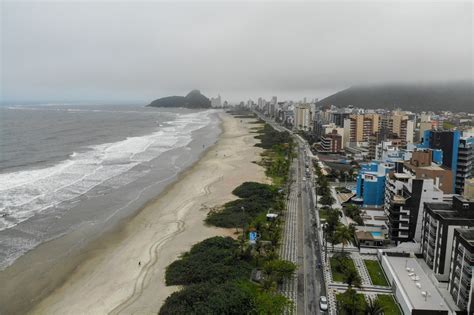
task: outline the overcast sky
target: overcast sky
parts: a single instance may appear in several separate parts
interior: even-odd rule
[[[1,7],[1,84],[3,101],[147,101],[167,95],[182,95],[197,87],[208,97],[220,93],[226,99],[234,101],[262,96],[268,99],[274,94],[283,99],[320,98],[353,85],[369,83],[473,80],[473,7],[471,2],[421,2],[417,3],[388,1],[354,2],[329,1],[308,3],[230,2],[150,2],[80,1],[75,3],[34,1],[3,1]]]

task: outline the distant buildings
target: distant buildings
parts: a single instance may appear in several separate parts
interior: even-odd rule
[[[312,118],[311,110],[310,106],[307,104],[299,104],[294,107],[295,117],[295,127],[297,130],[306,131],[311,131],[313,126],[312,125],[312,121],[311,116]]]
[[[211,98],[211,107],[214,108],[222,108],[223,106],[221,99],[221,97],[219,94],[218,97],[214,98]]]
[[[370,136],[379,130],[379,122],[380,116],[377,114],[359,114],[355,115],[350,115],[350,117],[344,121],[344,128],[348,131],[349,137],[349,142],[359,144],[363,142],[368,143]]]
[[[340,153],[342,150],[343,146],[342,135],[338,133],[337,129],[333,129],[330,133],[325,133],[321,138],[321,139],[320,143],[318,147],[318,151],[322,153]]]
[[[399,112],[392,113],[394,114],[386,115],[381,117],[380,122],[379,130],[386,130],[392,134],[396,135],[397,138],[401,139],[402,143],[405,145],[409,143],[413,143],[414,131],[414,124],[413,120],[410,120],[408,116],[404,115]]]
[[[465,179],[472,176],[472,165],[474,158],[474,137],[461,138],[461,132],[457,130],[452,131],[436,130],[425,130],[420,147],[425,148],[438,149],[442,151],[442,165],[452,170],[454,176],[453,179],[453,193],[462,194],[464,190]]]

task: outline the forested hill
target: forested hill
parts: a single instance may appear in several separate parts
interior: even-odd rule
[[[417,112],[422,111],[436,111],[449,110],[455,112],[474,112],[474,90],[472,81],[463,83],[436,84],[426,85],[403,85],[399,84],[372,86],[355,86],[334,94],[318,102],[318,105],[326,106],[331,104],[340,107],[352,105],[363,108],[379,108],[394,109],[399,107],[403,109]]]
[[[180,107],[196,109],[197,108],[210,108],[211,104],[210,100],[205,96],[201,94],[199,90],[193,90],[185,96],[174,96],[164,97],[153,101],[147,106],[158,107]]]

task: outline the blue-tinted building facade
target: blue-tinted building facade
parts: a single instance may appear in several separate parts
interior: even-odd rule
[[[352,200],[357,203],[361,203],[365,207],[380,207],[384,205],[385,181],[385,175],[395,166],[390,163],[382,163],[372,162],[370,163],[362,164],[357,178],[356,197]]]
[[[451,131],[437,130],[426,130],[424,133],[421,145],[418,147],[432,149],[438,152],[440,151],[443,153],[433,153],[433,161],[437,162],[441,160],[440,166],[441,165],[452,170],[453,175],[457,174],[458,164],[459,148],[461,137],[461,132],[458,130]],[[453,186],[455,191],[456,183],[456,176],[453,176]]]

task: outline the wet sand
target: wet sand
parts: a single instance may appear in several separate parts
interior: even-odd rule
[[[164,282],[164,272],[166,267],[194,244],[206,238],[218,235],[235,235],[233,230],[205,226],[203,220],[210,208],[224,203],[235,198],[231,193],[234,188],[245,181],[267,181],[263,168],[252,162],[260,159],[261,149],[253,146],[257,141],[249,130],[256,124],[249,124],[226,114],[221,114],[223,132],[216,144],[196,164],[183,174],[177,182],[167,189],[156,199],[150,202],[134,217],[119,230],[111,233],[94,243],[81,257],[82,263],[72,269],[74,257],[66,264],[72,271],[66,279],[54,281],[54,270],[50,275],[57,288],[40,302],[26,301],[21,302],[36,304],[30,313],[37,314],[144,314],[157,313],[163,302],[178,287],[165,287]],[[34,287],[35,283],[34,277],[48,277],[47,274],[30,275],[30,285]],[[18,277],[26,276],[19,273]]]

